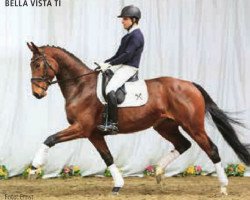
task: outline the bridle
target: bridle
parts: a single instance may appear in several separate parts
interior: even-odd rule
[[[32,60],[32,63],[36,62],[38,59],[42,58],[45,68],[44,73],[41,77],[32,77],[31,79],[31,83],[40,88],[44,90],[45,92],[46,90],[47,89],[43,87],[36,83],[39,82],[43,82],[47,83],[48,86],[51,85],[50,77],[49,76],[48,71],[49,67],[54,73],[55,74],[56,74],[56,70],[50,65],[45,56],[42,52],[41,55],[36,57],[36,58]]]
[[[44,53],[40,53],[42,54],[34,59],[32,59],[32,63],[37,61],[38,59],[42,58],[45,68],[44,74],[40,77],[32,77],[31,79],[31,83],[35,85],[35,86],[44,90],[45,91],[48,89],[46,88],[45,88],[36,83],[39,82],[45,82],[47,85],[47,87],[54,84],[63,82],[75,80],[81,77],[96,73],[98,71],[96,70],[92,71],[92,72],[80,75],[75,77],[62,80],[59,80],[51,81],[49,76],[48,71],[50,68],[54,73],[55,76],[57,72],[56,71],[47,60]]]

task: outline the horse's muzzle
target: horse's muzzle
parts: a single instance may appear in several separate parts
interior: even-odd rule
[[[38,99],[40,99],[44,97],[45,95],[46,97],[46,92],[43,92],[39,94],[40,93],[33,92],[33,95]]]

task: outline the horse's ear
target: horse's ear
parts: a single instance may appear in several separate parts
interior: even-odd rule
[[[30,50],[35,54],[40,54],[39,48],[32,42],[30,43],[27,42],[27,45]]]

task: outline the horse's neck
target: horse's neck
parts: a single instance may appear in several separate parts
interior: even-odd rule
[[[60,50],[58,50],[53,56],[54,58],[57,62],[59,66],[59,70],[57,75],[56,76],[56,77],[59,82],[59,86],[66,101],[67,102],[74,98],[74,97],[88,88],[89,80],[92,77],[85,77],[79,78],[74,79],[76,77],[80,75],[88,73],[92,71],[92,70],[88,68],[84,65],[76,60],[66,53]],[[74,80],[67,81],[63,82],[63,80],[70,79],[72,79],[73,77]]]

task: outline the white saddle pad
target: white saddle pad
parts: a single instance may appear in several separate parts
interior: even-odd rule
[[[148,93],[146,84],[144,80],[137,80],[139,81],[131,82],[126,82],[125,85],[125,89],[127,93],[123,102],[124,103],[119,104],[118,107],[133,107],[145,105],[148,100]],[[104,98],[102,94],[102,75],[103,74],[99,73],[97,81],[97,96],[100,101],[102,104],[106,104],[107,103]]]

